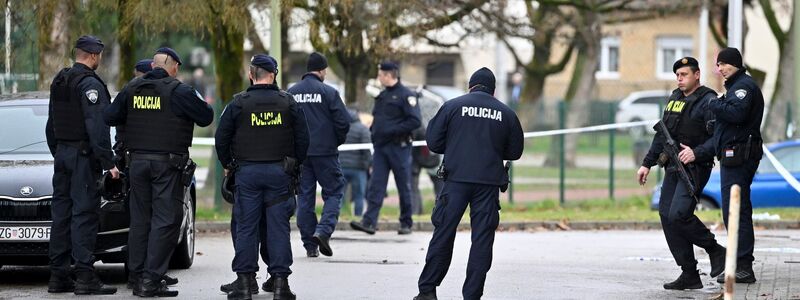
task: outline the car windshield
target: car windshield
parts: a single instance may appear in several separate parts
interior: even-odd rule
[[[45,105],[33,105],[29,106],[12,106],[0,107],[0,143],[0,154],[12,153],[26,153],[30,154],[49,153],[45,135],[45,130],[48,114],[48,107]]]
[[[800,172],[800,152],[797,146],[789,146],[791,147],[786,147],[773,151],[773,154],[778,161],[790,172],[793,173]],[[763,174],[774,173],[778,173],[776,169],[772,163],[765,156],[762,160],[758,170],[758,172]]]

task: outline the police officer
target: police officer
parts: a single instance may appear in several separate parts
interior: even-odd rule
[[[215,136],[217,153],[226,173],[236,172],[236,185],[234,209],[237,220],[235,252],[232,268],[237,274],[238,283],[228,295],[228,299],[251,299],[250,287],[255,280],[255,274],[257,270],[258,226],[263,211],[266,222],[267,251],[269,255],[268,272],[274,279],[274,290],[273,299],[296,299],[286,279],[291,273],[292,258],[289,221],[296,208],[293,190],[294,178],[299,175],[299,164],[305,160],[309,144],[308,130],[304,115],[290,94],[280,90],[274,81],[278,71],[277,62],[266,55],[259,54],[253,57],[248,75],[254,84],[244,92],[237,94],[222,114]]]
[[[209,126],[213,120],[213,110],[193,88],[175,79],[182,61],[173,49],[164,47],[157,50],[153,58],[153,70],[127,84],[104,113],[106,123],[113,126],[124,125],[126,129],[125,139],[130,155],[130,177],[131,185],[130,208],[131,220],[128,244],[129,280],[139,284],[133,284],[133,294],[143,297],[175,297],[179,292],[170,290],[162,280],[166,271],[177,240],[183,213],[184,184],[188,178],[182,178],[183,171],[189,162],[189,149],[191,145],[194,125]]]
[[[328,63],[325,57],[317,52],[309,54],[307,65],[307,73],[303,75],[302,80],[288,90],[305,114],[309,130],[310,140],[308,156],[303,165],[298,200],[297,225],[308,257],[317,257],[321,253],[326,256],[333,255],[329,240],[338,222],[339,210],[344,192],[345,183],[339,162],[337,147],[345,142],[350,125],[350,117],[337,90],[323,82],[327,74]],[[321,185],[324,204],[322,214],[318,223],[315,210],[317,181]]]
[[[75,62],[71,68],[64,68],[54,78],[50,88],[49,114],[46,129],[47,143],[54,158],[53,195],[51,211],[52,219],[49,247],[49,262],[51,273],[47,292],[54,293],[73,292],[77,294],[114,294],[117,289],[103,284],[95,274],[93,265],[96,260],[94,254],[99,217],[100,195],[95,185],[104,170],[110,172],[113,178],[119,178],[119,172],[112,160],[109,127],[103,123],[101,113],[110,102],[110,96],[104,82],[95,72],[101,60],[104,44],[95,36],[81,36],[75,43]],[[73,259],[76,282],[72,282],[70,265]]]
[[[684,57],[674,63],[673,71],[676,75],[678,88],[673,91],[665,108],[661,122],[666,126],[672,138],[680,144],[679,155],[680,162],[668,161],[666,157],[659,162],[659,157],[664,152],[665,136],[658,131],[637,174],[638,180],[641,185],[645,184],[651,167],[658,163],[666,167],[666,173],[661,189],[661,197],[659,201],[659,214],[667,243],[677,265],[681,267],[682,273],[675,281],[664,284],[664,289],[699,289],[703,287],[697,268],[693,245],[703,248],[710,255],[711,269],[709,275],[715,277],[724,271],[725,248],[718,244],[714,236],[694,213],[697,203],[695,198],[691,195],[686,183],[680,179],[676,164],[683,164],[694,181],[696,193],[700,193],[708,180],[713,166],[714,148],[712,137],[713,114],[708,110],[708,102],[716,97],[716,92],[700,84],[700,71],[698,61],[691,57]]]
[[[153,60],[151,59],[142,59],[136,63],[134,71],[134,77],[140,77],[149,72],[152,70],[152,64]]]
[[[452,257],[456,229],[467,207],[470,207],[472,242],[462,294],[464,299],[481,299],[487,272],[491,266],[494,237],[499,221],[499,188],[508,182],[507,173],[504,169],[503,160],[515,160],[521,157],[523,150],[523,133],[516,114],[493,96],[495,89],[495,76],[488,68],[481,68],[472,75],[469,81],[469,93],[446,102],[428,124],[426,135],[427,144],[431,151],[445,155],[443,171],[445,183],[441,194],[437,200],[431,218],[435,228],[428,249],[425,264],[418,282],[419,294],[414,300],[436,299],[436,287],[440,285],[448,270]]]
[[[760,131],[764,107],[764,100],[761,90],[752,78],[746,72],[739,49],[734,48],[725,48],[717,56],[717,69],[725,79],[726,92],[722,97],[710,100],[709,107],[716,117],[714,137],[716,141],[716,153],[720,164],[723,218],[727,227],[731,185],[738,184],[741,188],[741,201],[738,237],[736,283],[752,283],[756,281],[752,266],[754,259],[754,236],[752,218],[752,204],[750,200],[750,186],[763,154],[761,133]],[[720,283],[725,282],[722,274],[716,280]]]
[[[398,65],[392,62],[384,62],[379,65],[378,80],[385,88],[375,99],[373,114],[374,119],[371,129],[374,152],[373,157],[373,169],[369,181],[366,198],[368,205],[361,222],[354,221],[350,224],[353,229],[365,232],[369,234],[374,234],[377,227],[377,222],[386,192],[389,173],[390,169],[394,174],[400,200],[400,228],[397,234],[410,234],[412,225],[411,190],[411,132],[421,125],[420,109],[417,105],[417,94],[408,89],[400,82]]]

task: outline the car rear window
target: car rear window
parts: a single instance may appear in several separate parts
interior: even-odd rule
[[[33,105],[29,106],[10,106],[0,107],[0,154],[15,153],[50,153],[46,143],[45,130],[48,114],[48,107],[45,105]]]

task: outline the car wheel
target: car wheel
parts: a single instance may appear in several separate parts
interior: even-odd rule
[[[195,236],[195,213],[193,193],[191,193],[186,200],[188,204],[187,211],[187,223],[182,233],[181,241],[177,246],[174,252],[169,266],[174,269],[189,269],[193,263],[195,251],[194,252]]]
[[[705,197],[701,197],[698,202],[696,206],[696,210],[699,211],[715,210],[719,208],[713,200]]]

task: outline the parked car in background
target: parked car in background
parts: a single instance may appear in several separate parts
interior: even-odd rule
[[[751,201],[753,208],[768,207],[800,207],[800,193],[791,186],[777,171],[774,165],[764,156],[761,161],[751,187]],[[800,139],[773,144],[768,147],[780,164],[796,178],[800,181]],[[718,169],[713,171],[708,183],[699,197],[697,210],[719,209],[722,204],[722,196],[720,184],[720,174]],[[658,210],[661,183],[655,188],[651,201],[651,208]]]
[[[0,172],[0,265],[47,265],[51,222],[52,180],[54,170],[53,159],[46,142],[45,127],[48,116],[49,92],[34,92],[0,96]],[[126,263],[127,245],[130,217],[128,209],[128,198],[120,200],[101,199],[95,257],[106,263]],[[195,185],[193,181],[185,190],[183,202],[183,217],[179,236],[175,243],[175,249],[171,262],[171,268],[187,269],[192,265],[194,256]]]
[[[660,107],[664,106],[671,91],[661,90],[650,90],[648,91],[641,91],[633,92],[620,101],[615,117],[615,123],[622,123],[641,121],[659,119],[661,115]],[[654,130],[648,126],[641,126],[637,127],[633,127],[629,129],[630,134],[635,138],[641,137],[648,132],[652,134]]]

